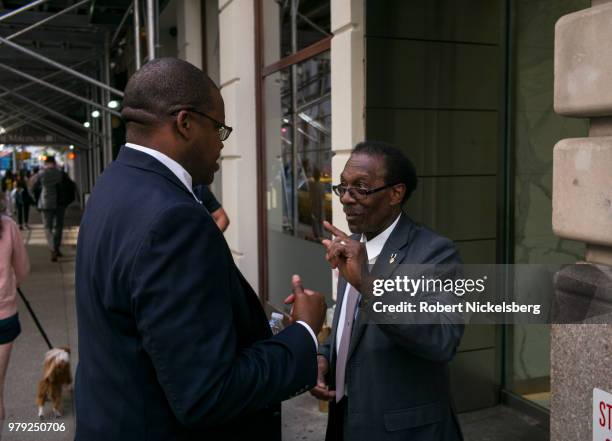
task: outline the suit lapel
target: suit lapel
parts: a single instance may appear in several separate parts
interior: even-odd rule
[[[398,265],[402,263],[405,257],[407,250],[407,244],[410,240],[413,227],[413,223],[406,214],[402,214],[398,223],[383,247],[372,269],[371,274],[378,278],[386,278],[390,276]]]
[[[167,179],[182,190],[191,195],[190,191],[178,178],[171,170],[154,157],[150,155],[129,147],[123,146],[120,150],[118,155],[116,161],[125,165],[149,171],[160,175]]]
[[[402,214],[398,223],[386,242],[371,271],[372,275],[380,279],[388,278],[399,264],[403,263],[408,249],[408,245],[411,239],[414,224],[407,215]],[[366,328],[366,324],[363,319],[364,314],[359,313],[353,325],[353,329],[347,359],[349,359],[360,341]]]

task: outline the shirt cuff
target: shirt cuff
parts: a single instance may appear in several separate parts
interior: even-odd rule
[[[315,351],[319,350],[318,349],[318,343],[317,338],[313,330],[312,329],[306,322],[302,321],[298,321],[295,323],[298,323],[304,326],[308,331],[312,337],[315,344]]]

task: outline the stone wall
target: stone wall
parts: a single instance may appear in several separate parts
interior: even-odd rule
[[[612,40],[612,2],[594,1],[591,8],[564,16],[557,22],[555,36],[555,111],[562,115],[590,119],[591,125],[588,138],[565,139],[558,142],[554,150],[553,193],[553,227],[555,234],[561,237],[585,242],[588,246],[584,261],[564,270],[564,284],[556,286],[558,295],[578,303],[579,298],[591,294],[566,288],[589,271],[594,284],[583,283],[583,291],[594,290],[608,302],[612,296],[612,182],[612,89],[612,51],[608,42]],[[595,387],[612,392],[612,377],[610,370],[612,355],[612,327],[608,325],[553,325],[552,330],[551,355],[551,441],[592,440],[592,394]]]

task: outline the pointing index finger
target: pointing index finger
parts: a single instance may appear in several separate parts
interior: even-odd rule
[[[341,230],[337,228],[333,225],[327,221],[324,221],[323,224],[324,228],[335,236],[338,237],[344,238],[348,238],[349,236]]]

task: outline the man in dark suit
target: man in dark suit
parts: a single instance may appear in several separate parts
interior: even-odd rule
[[[451,241],[414,222],[402,212],[402,205],[417,187],[415,168],[402,152],[394,146],[378,142],[365,142],[356,146],[341,175],[341,183],[333,189],[340,197],[352,236],[346,234],[328,223],[324,225],[336,238],[324,241],[328,261],[339,270],[338,295],[332,330],[329,340],[319,348],[317,386],[311,391],[317,398],[331,401],[326,439],[352,441],[368,440],[455,441],[463,439],[450,397],[447,365],[455,353],[463,332],[461,320],[445,321],[441,324],[400,322],[367,323],[366,311],[357,307],[372,300],[371,279],[392,279],[404,270],[401,264],[438,264],[453,267],[460,262],[458,252]]]
[[[133,75],[126,87],[122,115],[127,123],[127,143],[97,182],[86,208],[79,233],[76,268],[76,294],[79,340],[79,363],[76,376],[76,441],[135,441],[280,439],[280,401],[311,388],[316,380],[316,335],[323,321],[325,305],[321,295],[296,291],[293,308],[294,323],[273,337],[258,298],[235,265],[222,233],[192,192],[193,185],[211,184],[223,142],[232,130],[225,125],[224,105],[219,90],[202,71],[179,59],[164,58],[151,61]]]

